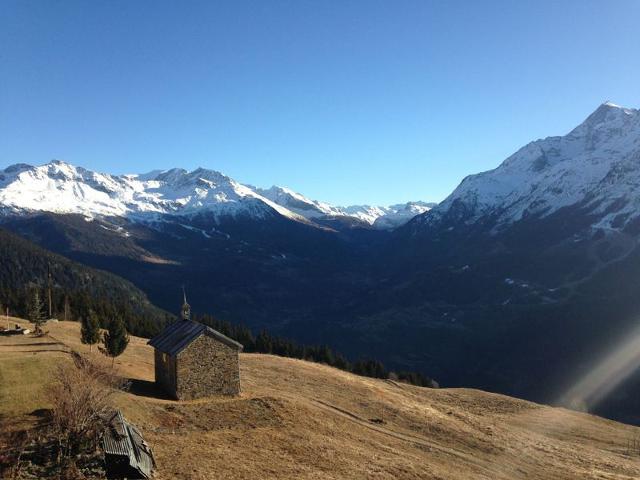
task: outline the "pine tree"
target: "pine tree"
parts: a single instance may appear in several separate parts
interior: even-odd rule
[[[104,348],[106,355],[112,357],[112,365],[114,364],[115,358],[124,352],[129,342],[129,336],[126,330],[124,323],[120,317],[116,317],[111,322],[106,333],[104,334],[103,339]]]
[[[321,345],[318,352],[318,357],[316,361],[320,363],[324,363],[328,365],[333,365],[335,361],[333,353],[327,345]]]
[[[256,338],[255,344],[255,348],[257,352],[262,353],[266,353],[270,354],[273,350],[273,346],[272,339],[266,330],[262,330]]]
[[[93,310],[90,310],[87,316],[83,317],[82,321],[81,330],[81,342],[84,344],[88,344],[90,348],[90,352],[92,349],[92,345],[98,343],[100,339],[100,327],[99,322],[97,316]]]
[[[35,287],[28,298],[28,304],[26,309],[29,320],[34,324],[35,328],[35,332],[39,334],[43,330],[41,328],[45,321],[43,309],[44,309],[44,303],[41,298],[39,290]]]

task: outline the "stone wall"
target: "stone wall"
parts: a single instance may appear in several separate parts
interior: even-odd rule
[[[155,377],[156,383],[162,387],[168,394],[177,399],[176,370],[176,359],[159,351],[160,350],[155,349]]]
[[[203,334],[178,354],[177,365],[177,398],[182,399],[191,399],[215,395],[237,395],[240,391],[239,352],[226,344],[221,342],[210,336]]]

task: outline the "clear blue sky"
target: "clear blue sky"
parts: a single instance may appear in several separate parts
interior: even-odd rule
[[[407,0],[172,1],[112,0],[108,1],[2,0],[0,4],[0,167],[19,162],[38,164],[57,158],[100,171],[122,174],[176,166],[216,168],[244,183],[288,185],[306,195],[339,204],[365,203],[384,204],[414,199],[441,200],[468,174],[492,168],[523,144],[540,137],[566,133],[605,100],[640,108],[640,0],[493,1]]]

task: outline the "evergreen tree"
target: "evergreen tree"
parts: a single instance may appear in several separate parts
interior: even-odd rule
[[[339,354],[336,354],[335,357],[334,366],[339,369],[349,371],[351,370],[351,367],[348,362],[343,355]]]
[[[326,345],[321,345],[318,351],[318,358],[315,360],[320,363],[324,363],[328,365],[334,365],[335,362],[334,355],[330,348]]]
[[[256,338],[255,343],[255,348],[257,352],[262,353],[272,353],[273,349],[272,339],[266,330],[262,330]]]
[[[44,303],[40,295],[38,288],[34,288],[31,294],[28,298],[28,303],[26,307],[28,319],[34,324],[36,333],[41,333],[43,324],[45,320],[44,315]]]
[[[83,317],[82,321],[81,330],[81,340],[83,344],[88,344],[90,348],[90,352],[92,349],[92,345],[98,343],[100,339],[100,327],[98,318],[94,311],[90,310],[87,316]]]
[[[112,358],[112,365],[114,364],[115,358],[124,352],[129,342],[129,336],[126,330],[124,323],[120,317],[115,317],[111,322],[106,333],[104,334],[103,338],[104,350],[106,354]]]

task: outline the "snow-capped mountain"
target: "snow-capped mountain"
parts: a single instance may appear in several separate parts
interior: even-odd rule
[[[427,212],[437,204],[419,201],[414,201],[403,204],[397,204],[389,206],[380,206],[358,205],[343,207],[341,209],[344,215],[353,217],[365,222],[379,229],[393,229],[406,223],[414,217]]]
[[[312,219],[327,216],[334,216],[343,215],[343,212],[338,208],[326,203],[309,199],[306,197],[285,187],[273,186],[268,189],[254,188],[255,192],[279,205],[308,219]]]
[[[355,219],[379,229],[392,229],[404,224],[417,215],[425,213],[437,204],[418,201],[388,206],[355,205],[346,207],[336,206],[310,199],[285,187],[273,186],[268,189],[255,188],[257,193],[290,210],[311,220],[315,219],[337,217],[349,217]]]
[[[302,217],[259,195],[249,188],[218,172],[199,168],[191,172],[177,168],[166,171],[137,175],[113,175],[98,173],[57,160],[37,167],[21,164],[13,165],[0,172],[0,207],[5,212],[47,212],[67,214],[81,214],[87,216],[106,216],[142,218],[159,214],[171,214],[188,215],[205,211],[220,215],[236,216],[242,214],[261,217],[274,210],[286,217],[296,220],[304,220]]]
[[[287,218],[304,223],[317,218],[347,216],[359,219],[381,228],[392,228],[425,211],[429,207],[421,202],[384,208],[373,207],[335,207],[329,204],[308,199],[302,195],[282,187],[263,189],[246,186],[219,172],[200,168],[190,172],[179,168],[134,175],[113,175],[98,173],[57,160],[39,166],[17,164],[0,171],[0,211],[7,213],[34,212],[49,212],[61,214],[79,214],[87,216],[126,217],[139,220],[164,215],[190,215],[205,212],[220,216],[236,216],[241,215],[262,218],[274,211]],[[384,218],[388,218],[387,222],[377,223]]]
[[[406,223],[417,215],[423,214],[431,210],[437,204],[419,201],[413,201],[403,204],[398,204],[385,207],[373,207],[377,211],[378,209],[383,211],[383,214],[377,216],[373,222],[373,226],[380,229],[392,229],[400,226]],[[347,207],[349,209],[360,208],[358,207]],[[364,207],[368,209],[372,207]]]
[[[467,225],[490,217],[496,227],[500,228],[527,217],[546,217],[564,207],[580,205],[589,213],[599,217],[598,227],[621,229],[640,213],[640,119],[640,112],[636,109],[624,108],[608,102],[603,104],[580,125],[565,136],[550,137],[532,142],[508,158],[497,169],[466,177],[455,191],[428,215],[418,220],[432,225],[443,218],[464,221]]]

